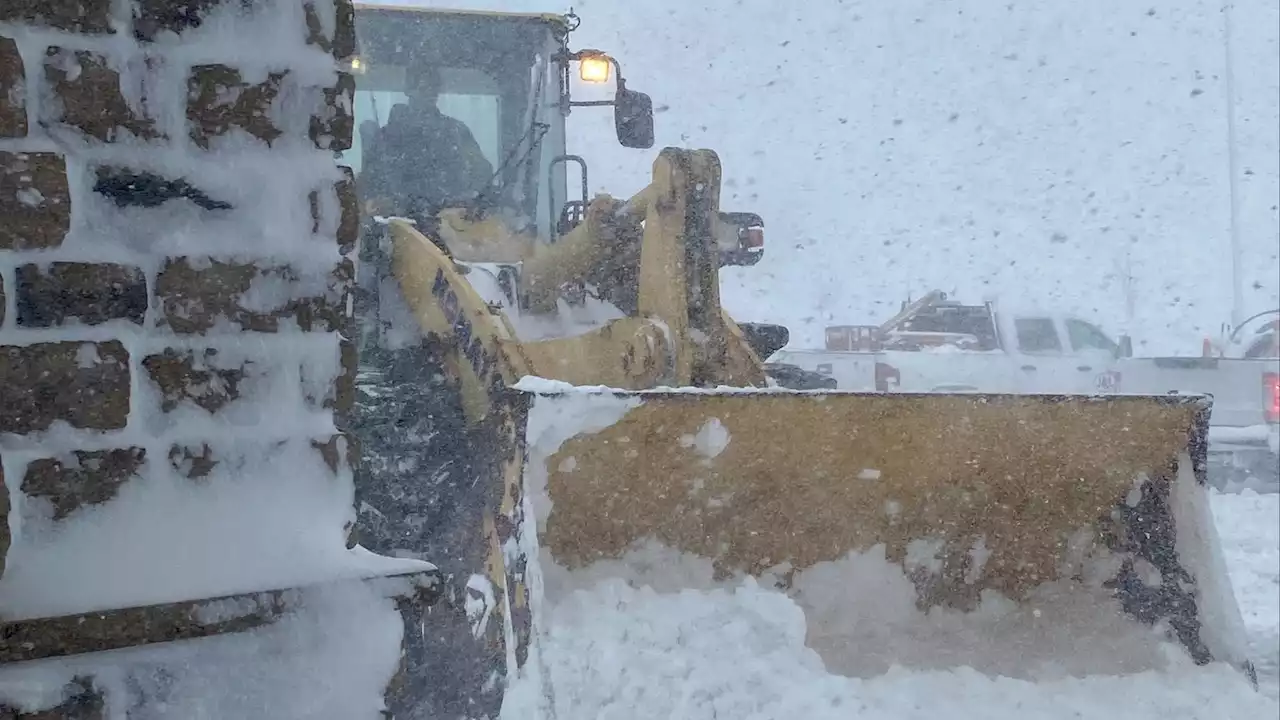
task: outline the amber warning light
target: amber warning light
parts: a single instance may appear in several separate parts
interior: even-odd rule
[[[579,62],[579,73],[581,80],[588,83],[599,84],[606,83],[610,80],[612,65],[612,60],[606,55],[602,53],[582,53]]]

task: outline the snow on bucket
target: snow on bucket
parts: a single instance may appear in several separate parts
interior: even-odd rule
[[[527,549],[540,558],[534,613],[578,590],[615,577],[662,592],[735,586],[748,575],[785,593],[804,609],[809,644],[832,671],[864,678],[894,667],[942,668],[966,665],[991,674],[1036,678],[1137,672],[1182,663],[1228,662],[1253,673],[1243,653],[1242,626],[1206,505],[1204,470],[1208,399],[1194,397],[961,396],[719,389],[624,392],[526,379],[517,387],[530,393],[525,488],[538,528]]]

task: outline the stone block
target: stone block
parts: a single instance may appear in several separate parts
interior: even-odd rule
[[[347,339],[355,339],[354,314],[347,306],[354,306],[355,266],[351,259],[344,257],[328,276],[328,288],[323,302],[315,302],[308,305],[306,310],[309,315],[311,326],[319,330],[326,330],[340,333]]]
[[[206,443],[173,445],[169,453],[169,461],[174,471],[184,478],[197,481],[205,479],[216,470],[220,473],[242,473],[298,443],[308,442],[330,470],[338,472],[350,450],[347,436],[340,434],[322,438],[263,441],[247,440],[230,447],[215,448]]]
[[[160,325],[181,334],[204,334],[217,329],[265,332],[277,332],[283,319],[291,319],[304,331],[348,331],[347,297],[351,290],[354,269],[350,261],[345,261],[329,273],[300,274],[288,266],[260,267],[256,265],[179,257],[169,259],[159,273],[156,283],[157,304],[161,312]]]
[[[170,465],[174,471],[184,478],[192,480],[199,480],[208,476],[216,466],[218,461],[214,457],[214,453],[210,445],[202,443],[199,447],[182,445],[176,445],[170,449],[169,456]]]
[[[254,0],[136,0],[133,6],[134,34],[136,39],[145,42],[152,42],[165,33],[172,33],[180,36],[187,31],[199,28],[208,14],[212,11],[226,7],[238,5],[241,10],[250,10],[255,4]]]
[[[25,65],[16,44],[12,39],[0,36],[0,87],[4,92],[0,99],[0,138],[18,138],[25,137],[27,133]]]
[[[355,177],[351,167],[341,167],[344,177],[336,186],[341,215],[337,231],[337,238],[341,254],[345,255],[353,251],[359,241],[360,225],[361,220],[359,199]]]
[[[354,409],[356,372],[358,368],[358,350],[355,341],[343,339],[337,343],[337,367],[327,363],[317,353],[302,363],[298,373],[301,380],[304,400],[314,409],[333,410],[339,427],[343,427]]]
[[[106,34],[114,32],[111,23],[111,12],[112,0],[4,0],[0,5],[0,22],[27,24],[58,29],[79,34]]]
[[[333,195],[328,195],[328,189],[323,190],[329,202],[321,202],[321,191],[313,191],[309,197],[311,212],[313,221],[312,232],[317,235],[334,226],[330,223],[336,221],[336,238],[341,254],[346,255],[353,251],[359,240],[360,226],[360,206],[354,174],[350,167],[339,166],[344,178],[333,185]],[[326,217],[331,210],[336,195],[336,218]]]
[[[334,0],[335,24],[329,28],[324,27],[319,10],[317,9],[315,0],[305,0],[304,9],[308,33],[308,43],[316,45],[325,51],[332,53],[337,59],[346,59],[355,54],[356,46],[354,15],[354,6],[351,0]]]
[[[311,447],[319,453],[330,470],[336,473],[349,466],[348,461],[348,437],[342,434],[336,434],[323,440],[311,440]]]
[[[180,477],[199,482],[209,482],[208,477],[216,471],[223,475],[239,473],[286,448],[288,441],[277,441],[259,442],[251,439],[229,446],[214,447],[206,443],[175,444],[169,451],[170,466]]]
[[[355,8],[352,0],[334,0],[335,5],[336,23],[332,52],[336,58],[343,59],[355,55],[357,50],[357,42],[355,24]]]
[[[51,101],[43,122],[54,126],[61,125],[74,128],[86,136],[102,142],[111,142],[118,139],[122,130],[144,139],[152,140],[160,137],[154,119],[146,113],[145,88],[132,88],[129,94],[141,96],[129,100],[122,86],[120,73],[105,56],[91,51],[51,47],[47,49],[44,63]],[[156,60],[145,57],[132,60],[139,71],[154,67]]]
[[[264,82],[247,83],[237,69],[223,65],[203,65],[194,67],[188,81],[187,116],[191,140],[200,148],[209,149],[213,140],[237,129],[261,140],[269,145],[284,133],[275,125],[273,107],[279,95],[287,72],[270,73]]]
[[[52,262],[47,265],[26,264],[17,269],[16,305],[18,326],[35,328],[55,327],[69,324],[96,325],[113,320],[125,320],[142,326],[147,311],[148,299],[145,275],[139,267],[108,263]]]
[[[29,497],[43,499],[51,504],[55,521],[64,519],[81,507],[97,505],[110,501],[124,484],[136,476],[146,460],[145,448],[132,448],[97,451],[73,451],[74,462],[67,462],[54,458],[38,459],[28,464],[20,489]]]
[[[335,384],[333,409],[340,425],[344,426],[348,424],[354,411],[356,392],[356,384],[359,358],[358,347],[354,340],[344,340],[340,345],[340,360],[342,372]]]
[[[199,351],[168,348],[161,353],[149,356],[142,361],[142,365],[148,376],[161,391],[161,412],[170,412],[184,403],[189,402],[211,413],[216,412],[240,396],[240,385],[251,371],[252,363],[244,363],[230,369],[217,362],[218,350],[210,348]]]
[[[345,151],[351,148],[354,130],[354,118],[349,109],[354,106],[355,81],[354,76],[348,73],[338,73],[338,81],[334,86],[321,89],[319,93],[319,106],[313,114],[310,121],[310,137],[317,148],[322,150]]]
[[[65,161],[61,155],[50,153],[17,153],[0,151],[0,219],[0,250],[25,250],[54,248],[61,244],[70,228],[71,202],[66,173]]]
[[[184,177],[170,178],[148,171],[138,171],[126,167],[105,165],[97,167],[94,192],[110,199],[118,207],[159,207],[169,202],[185,200],[206,211],[227,211],[235,208],[224,200],[211,196],[199,187],[192,184]]]
[[[25,712],[0,702],[0,720],[107,720],[108,716],[105,695],[89,677],[75,676],[66,686],[63,691],[62,699],[56,706],[43,710],[32,712]]]
[[[57,421],[64,421],[76,429],[115,430],[126,427],[131,397],[128,353],[119,341],[99,343],[77,342],[55,342],[18,346],[0,345],[0,414],[0,433],[27,434],[47,430]]]

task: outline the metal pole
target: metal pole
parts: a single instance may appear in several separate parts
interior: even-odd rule
[[[1242,250],[1240,237],[1238,180],[1239,172],[1236,130],[1236,110],[1232,44],[1232,25],[1231,16],[1233,4],[1229,2],[1223,6],[1225,59],[1224,80],[1226,88],[1227,111],[1227,127],[1230,215],[1231,277],[1233,291],[1231,320],[1233,327],[1238,327],[1244,317]]]

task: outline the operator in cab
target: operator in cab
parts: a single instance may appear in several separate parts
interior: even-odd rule
[[[493,169],[467,125],[440,112],[437,103],[441,88],[440,74],[435,66],[420,60],[410,64],[406,71],[407,104],[398,104],[392,107],[387,124],[377,132],[374,147],[366,149],[365,166],[360,182],[367,209],[374,212],[412,216],[422,213],[433,215],[441,208],[462,203],[476,196],[492,179]]]

